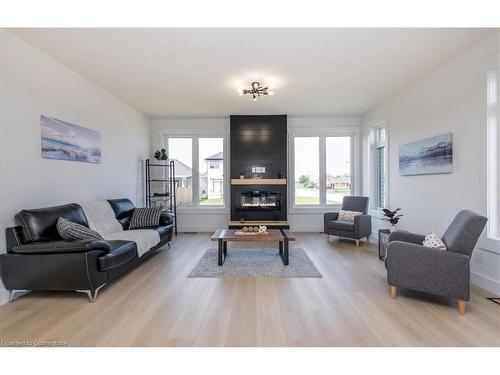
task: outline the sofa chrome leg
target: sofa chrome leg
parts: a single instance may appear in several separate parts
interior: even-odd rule
[[[392,299],[396,299],[397,297],[397,287],[395,286],[390,285],[389,288],[390,286],[390,294]]]
[[[462,299],[459,299],[458,302],[458,308],[459,314],[463,316],[465,314],[466,308],[466,301]]]
[[[103,284],[93,291],[91,290],[76,290],[76,292],[85,293],[86,293],[91,303],[94,303],[97,297],[97,295],[99,291],[105,284]]]
[[[10,290],[9,295],[9,303],[10,303],[15,299],[15,295],[18,293],[24,292],[28,292],[28,290],[20,290],[12,289],[14,290]]]

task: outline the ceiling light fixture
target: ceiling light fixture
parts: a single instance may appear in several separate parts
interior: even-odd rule
[[[275,93],[268,87],[264,87],[258,82],[252,82],[251,87],[250,89],[243,89],[238,91],[240,96],[248,95],[252,95],[252,100],[255,101],[261,96],[271,96]]]

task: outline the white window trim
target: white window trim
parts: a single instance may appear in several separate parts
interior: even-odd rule
[[[339,127],[334,129],[322,128],[298,128],[289,129],[288,134],[288,148],[289,152],[288,163],[288,169],[289,173],[288,178],[288,212],[292,214],[297,213],[305,214],[308,213],[323,213],[327,210],[338,209],[341,205],[326,205],[326,137],[338,137],[347,136],[351,137],[351,194],[355,195],[358,194],[358,186],[360,167],[359,144],[360,128]],[[319,167],[320,205],[295,205],[295,191],[294,187],[295,175],[294,176],[295,168],[294,164],[295,158],[294,137],[319,137]]]
[[[478,242],[478,247],[493,253],[500,254],[500,239],[491,237],[490,234],[491,217],[493,213],[490,208],[491,188],[489,168],[491,168],[490,157],[490,151],[492,146],[490,143],[490,136],[488,126],[488,114],[491,110],[488,106],[487,88],[488,80],[488,74],[492,71],[496,71],[500,80],[500,53],[496,52],[485,59],[478,64],[478,71],[481,111],[480,109],[479,127],[481,135],[483,153],[481,153],[481,189],[484,193],[482,203],[482,212],[490,219]],[[497,108],[498,120],[500,122],[500,100]],[[500,93],[500,87],[497,87],[497,93]]]
[[[371,151],[373,163],[372,164],[373,170],[372,189],[373,193],[371,198],[372,204],[372,208],[375,210],[380,211],[384,208],[388,207],[388,191],[389,186],[388,182],[389,168],[388,169],[389,162],[388,129],[386,120],[383,120],[372,127],[373,141],[373,146]],[[379,178],[378,155],[377,149],[381,147],[385,147],[384,154],[385,163],[384,168],[384,174],[385,178],[384,183],[384,193],[385,191],[383,207],[378,206],[379,189],[378,178]],[[385,141],[377,141],[377,134],[378,130],[384,128],[385,128]]]
[[[167,138],[191,138],[192,140],[193,188],[193,206],[177,206],[177,212],[181,214],[229,214],[229,196],[230,192],[229,179],[229,170],[228,157],[230,153],[229,146],[229,131],[220,128],[218,129],[163,129],[159,130],[159,138],[162,146],[166,149],[169,155]],[[223,165],[224,185],[223,204],[222,206],[199,205],[199,195],[199,138],[223,138],[223,150],[224,156]]]

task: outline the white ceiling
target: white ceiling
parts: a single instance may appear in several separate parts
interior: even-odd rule
[[[297,116],[323,116],[343,114],[360,114],[370,109],[443,64],[493,31],[493,29],[60,29],[13,29],[14,33],[119,98],[152,117],[224,117],[230,114],[251,114],[284,113]],[[254,79],[273,88],[275,95],[253,103],[250,98],[238,96],[235,89],[248,86]]]

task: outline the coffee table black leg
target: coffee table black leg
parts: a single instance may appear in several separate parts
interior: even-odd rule
[[[218,266],[222,266],[224,262],[223,255],[224,240],[220,239],[218,241]]]
[[[284,245],[283,258],[283,262],[285,266],[288,266],[289,264],[289,240],[286,238],[284,238]]]
[[[227,255],[227,241],[224,241],[223,243],[223,247],[224,261]]]
[[[283,254],[283,242],[281,241],[279,241],[279,254],[282,258]]]

